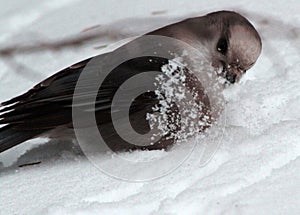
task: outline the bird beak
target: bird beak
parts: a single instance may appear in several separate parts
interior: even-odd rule
[[[232,84],[239,82],[242,76],[246,71],[239,68],[241,67],[238,66],[228,66],[223,68],[225,68],[225,77],[228,82]]]

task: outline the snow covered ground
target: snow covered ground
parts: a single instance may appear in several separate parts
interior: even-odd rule
[[[261,2],[250,0],[235,2],[229,0],[217,1],[154,1],[127,0],[91,1],[68,0],[40,1],[36,0],[20,1],[8,1],[0,0],[0,47],[23,43],[34,44],[38,41],[64,39],[78,34],[89,27],[114,24],[113,29],[136,35],[185,17],[195,16],[222,9],[231,9],[243,13],[255,24],[263,39],[263,53],[256,65],[249,71],[240,84],[227,89],[225,93],[227,101],[226,129],[219,149],[211,161],[205,166],[199,166],[199,154],[201,146],[197,147],[191,156],[182,166],[172,173],[158,180],[136,183],[114,179],[102,173],[76,151],[70,142],[52,142],[42,145],[46,140],[35,140],[0,155],[0,214],[233,214],[300,214],[300,173],[300,35],[300,4],[298,0],[280,1],[276,2],[268,1]],[[105,38],[76,49],[75,48],[19,55],[11,59],[0,59],[0,102],[25,91],[44,78],[73,63],[104,51],[93,48],[115,41],[117,39]],[[135,152],[124,154],[129,158],[154,157],[163,152]],[[179,156],[191,147],[187,145],[173,150]],[[17,165],[37,161],[43,161],[38,165],[19,168]],[[26,152],[32,145],[39,146]],[[141,172],[131,172],[133,177]]]

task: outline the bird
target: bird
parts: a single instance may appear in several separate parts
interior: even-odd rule
[[[31,89],[24,93],[0,104],[0,149],[0,153],[5,151],[33,138],[44,136],[56,136],[52,133],[59,133],[59,139],[65,135],[65,130],[74,130],[72,115],[72,105],[77,82],[89,63],[96,59],[109,59],[115,56],[116,50],[81,61],[60,71],[36,85]],[[158,35],[182,41],[197,49],[199,44],[206,49],[206,57],[210,65],[223,80],[229,85],[239,82],[241,78],[256,62],[262,52],[262,43],[259,34],[253,25],[242,15],[233,11],[216,11],[203,16],[190,18],[178,22],[147,33],[146,35]],[[116,92],[125,80],[134,75],[147,71],[161,71],[162,67],[168,63],[168,59],[155,56],[142,56],[125,62],[116,67],[104,80],[97,93],[95,109],[95,117],[100,130],[104,133],[104,138],[113,150],[154,149],[164,149],[174,144],[174,139],[170,138],[170,133],[154,144],[141,147],[130,144],[118,136],[113,127],[111,116],[112,101]],[[141,133],[149,132],[149,124],[146,118],[147,113],[153,111],[153,106],[158,104],[157,96],[152,92],[147,92],[134,100],[130,108],[130,113],[133,127]],[[191,75],[186,82],[190,89],[195,88],[203,95],[200,99],[209,107],[209,103],[201,85],[194,81],[194,74],[186,73]],[[171,131],[176,133],[178,127]],[[128,47],[126,43],[123,48]],[[173,112],[179,111],[175,108]],[[84,109],[84,100],[82,104]]]

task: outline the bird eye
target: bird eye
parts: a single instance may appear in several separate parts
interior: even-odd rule
[[[226,38],[222,38],[218,41],[217,46],[217,51],[224,55],[226,54],[228,47],[227,41]]]

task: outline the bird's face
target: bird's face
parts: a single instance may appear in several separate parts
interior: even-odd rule
[[[218,68],[222,71],[220,74],[222,76],[231,84],[238,82],[241,78],[243,74],[252,67],[258,58],[261,52],[262,47],[260,38],[258,34],[254,28],[247,26],[237,25],[229,26],[227,30],[222,32],[216,39],[215,43],[213,61],[214,66]]]
[[[164,28],[163,28],[151,33],[176,38],[189,44],[205,55],[206,60],[218,71],[219,75],[225,78],[227,82],[232,84],[239,81],[243,74],[252,67],[257,60],[261,52],[262,48],[261,38],[256,30],[246,18],[235,12],[229,11],[220,11],[211,13],[203,17],[198,17],[185,20],[177,24]]]

